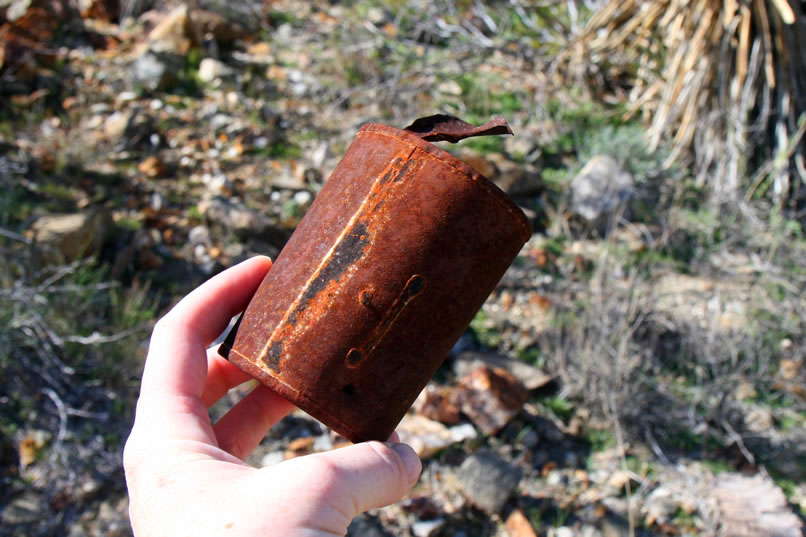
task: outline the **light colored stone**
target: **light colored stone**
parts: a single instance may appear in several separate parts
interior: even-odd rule
[[[164,15],[148,35],[149,46],[152,50],[177,54],[184,55],[191,49],[193,33],[188,7],[183,4]]]
[[[188,233],[188,239],[191,244],[198,245],[208,245],[212,244],[210,231],[207,227],[202,225],[198,225],[190,229]]]
[[[65,261],[93,255],[99,252],[113,226],[113,221],[109,212],[101,208],[97,208],[77,213],[49,215],[38,218],[31,227],[31,232],[36,242],[45,247],[45,255],[49,258],[55,254]]]
[[[406,414],[396,429],[402,442],[410,445],[420,457],[427,458],[452,445],[454,441],[449,429],[441,423],[422,416]]]
[[[713,492],[713,497],[717,500],[723,534],[735,537],[802,537],[804,524],[790,509],[785,496],[781,489],[767,476],[759,474],[752,476],[730,473],[721,475]]]
[[[415,537],[432,537],[438,534],[446,523],[444,517],[426,521],[418,521],[411,525],[410,530]]]
[[[633,176],[622,169],[621,165],[614,159],[607,155],[595,155],[571,182],[572,212],[581,216],[589,222],[612,214],[633,195]]]
[[[9,526],[34,522],[40,519],[45,509],[39,503],[38,497],[33,493],[26,493],[10,501],[0,514],[0,521]]]
[[[437,90],[441,93],[445,95],[457,96],[461,96],[463,92],[462,88],[456,81],[452,80],[448,80],[441,83],[437,86]]]
[[[103,128],[104,134],[109,140],[116,141],[123,136],[133,116],[133,111],[117,111],[109,115],[103,123]]]
[[[180,58],[172,54],[168,53],[152,51],[146,51],[136,58],[131,66],[131,77],[134,84],[148,91],[154,91],[167,88],[174,82],[181,66]]]
[[[664,523],[670,521],[676,513],[680,503],[675,497],[671,489],[663,486],[659,486],[652,491],[647,497],[641,510],[647,525],[651,526],[658,523]]]
[[[276,451],[274,452],[270,452],[265,454],[261,460],[261,466],[264,467],[271,466],[278,463],[285,461],[285,456],[282,452]]]
[[[231,76],[234,71],[228,66],[222,62],[212,58],[204,58],[200,63],[198,73],[199,80],[206,83],[212,83],[218,80]]]
[[[532,524],[520,509],[515,509],[507,518],[505,524],[506,529],[510,537],[538,537]]]
[[[267,228],[268,223],[260,214],[244,205],[236,198],[213,197],[201,200],[198,205],[199,211],[210,221],[218,224],[237,232],[244,233],[259,234]]]

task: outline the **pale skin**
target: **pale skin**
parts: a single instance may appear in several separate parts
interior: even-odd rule
[[[249,377],[208,347],[226,327],[230,319],[243,309],[272,264],[267,257],[255,257],[219,274],[189,294],[158,322],[154,329],[144,371],[134,427],[124,450],[124,465],[129,492],[131,521],[136,537],[223,536],[241,537],[266,536],[309,537],[344,536],[352,518],[369,509],[390,504],[403,498],[417,480],[422,463],[410,447],[396,442],[396,434],[387,443],[367,442],[324,453],[293,459],[258,470],[242,462],[263,439],[268,430],[295,407],[264,386],[258,386],[213,425],[207,409],[234,387],[248,381]]]

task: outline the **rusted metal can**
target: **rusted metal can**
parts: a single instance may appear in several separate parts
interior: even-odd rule
[[[367,124],[361,130],[315,200],[221,348],[221,354],[272,389],[353,442],[387,439],[531,235],[530,225],[523,213],[501,190],[463,162],[413,133],[385,125]]]

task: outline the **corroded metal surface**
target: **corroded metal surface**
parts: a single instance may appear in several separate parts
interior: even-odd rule
[[[386,440],[441,363],[532,232],[524,214],[500,190],[465,163],[408,131],[371,123],[362,128],[271,269],[240,320],[221,348],[222,355],[351,441]]]
[[[433,142],[438,141],[446,141],[454,143],[466,138],[478,136],[505,134],[513,134],[506,120],[502,117],[498,116],[481,126],[475,126],[452,116],[439,114],[417,119],[410,125],[404,129],[417,135],[424,140]]]

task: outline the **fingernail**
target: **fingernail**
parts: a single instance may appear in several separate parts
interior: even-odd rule
[[[406,468],[409,483],[414,483],[418,478],[420,474],[422,466],[419,458],[411,447],[402,443],[388,443],[389,447],[399,455],[403,462]]]

